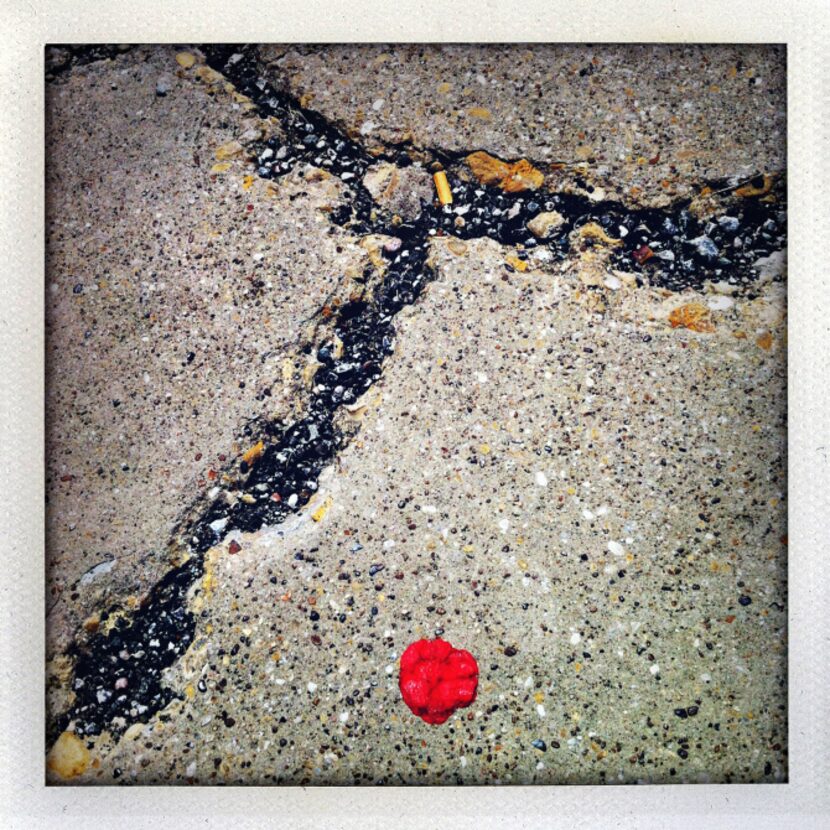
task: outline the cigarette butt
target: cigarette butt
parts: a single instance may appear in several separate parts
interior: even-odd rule
[[[438,196],[439,202],[443,205],[451,204],[453,200],[451,190],[445,172],[439,171],[434,174],[434,181]]]

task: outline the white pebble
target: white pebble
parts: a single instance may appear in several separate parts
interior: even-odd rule
[[[350,715],[349,711],[343,711],[339,716],[339,721],[344,724],[348,721]]]
[[[613,540],[608,542],[608,550],[616,556],[620,556],[624,554],[624,549],[620,543]]]
[[[737,292],[739,286],[725,281],[719,281],[711,286],[716,293],[726,295],[731,295]]]
[[[707,298],[707,305],[711,310],[718,311],[724,311],[730,309],[735,305],[735,301],[732,297],[720,294],[716,294]]]
[[[537,471],[535,474],[535,481],[538,486],[544,487],[548,485],[548,480],[545,474],[541,471]]]
[[[310,693],[314,693],[317,689],[318,688],[317,684],[313,682],[309,682],[307,685],[308,692]]]
[[[537,704],[536,709],[537,713],[540,718],[544,718],[546,716],[546,712],[545,708],[543,704]]]
[[[604,285],[608,288],[615,291],[619,289],[622,285],[621,280],[617,277],[613,275],[607,275],[604,281]]]
[[[580,642],[581,638],[581,636],[578,632],[574,632],[571,636],[570,638],[570,642],[572,645],[576,645]]]
[[[659,665],[655,663],[651,666],[649,670],[652,675],[656,675],[659,674],[660,668],[659,670]]]
[[[506,532],[509,527],[509,521],[506,519],[502,519],[498,522],[498,526],[502,532]]]

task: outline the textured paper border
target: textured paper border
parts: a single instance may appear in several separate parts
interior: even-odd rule
[[[0,298],[1,455],[3,510],[0,650],[0,813],[5,827],[265,827],[465,827],[630,826],[817,827],[830,825],[828,650],[827,622],[828,592],[825,541],[829,539],[830,437],[827,418],[830,290],[822,247],[830,231],[824,191],[830,178],[827,45],[830,15],[821,0],[746,0],[691,2],[596,0],[503,2],[459,0],[453,3],[368,0],[247,3],[149,0],[136,5],[60,0],[7,0],[0,11],[4,43],[0,55],[0,146],[1,242],[5,261]],[[43,620],[43,430],[44,372],[43,46],[50,42],[334,42],[359,41],[572,42],[775,42],[788,44],[789,320],[789,465],[790,637],[789,650],[790,784],[781,785],[405,788],[46,788],[44,783]]]

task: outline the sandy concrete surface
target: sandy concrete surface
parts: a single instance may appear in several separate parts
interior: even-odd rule
[[[323,471],[313,497],[283,522],[252,533],[233,530],[211,547],[185,601],[195,625],[192,643],[163,673],[174,702],[92,734],[73,719],[48,754],[49,781],[72,784],[353,784],[763,782],[786,781],[786,309],[781,256],[775,253],[750,288],[707,280],[678,294],[611,263],[615,240],[593,229],[565,239],[566,254],[432,232],[427,243],[428,287],[396,315],[394,345],[380,376],[355,404],[337,409],[334,423],[348,439]],[[331,219],[355,198],[355,184],[306,165],[272,181],[259,176],[254,146],[286,126],[266,119],[193,49],[141,48],[101,61],[63,68],[49,83],[48,340],[49,719],[52,724],[74,705],[76,650],[117,616],[126,620],[184,551],[176,532],[253,440],[258,419],[300,419],[308,405],[317,347],[330,340],[330,311],[384,284],[383,237]],[[608,199],[661,207],[715,180],[783,172],[783,56],[772,48],[422,47],[264,47],[263,75],[373,148],[396,140],[460,156],[479,149],[506,159],[583,160],[579,169],[544,170],[546,191],[603,188]],[[406,708],[398,690],[399,657],[411,641],[438,635],[475,655],[480,671],[477,700],[440,726],[426,725]],[[367,172],[366,190],[378,205],[411,220],[428,196],[426,169],[384,161]],[[742,198],[774,198],[761,187]]]
[[[114,598],[141,593],[167,568],[166,546],[176,520],[197,492],[208,490],[225,459],[239,453],[240,424],[263,413],[289,414],[303,404],[298,394],[306,361],[298,346],[314,339],[319,309],[335,295],[358,290],[369,258],[356,239],[330,226],[324,212],[340,201],[341,182],[306,170],[271,185],[252,177],[242,154],[217,162],[217,149],[265,125],[250,116],[224,88],[183,77],[172,49],[142,49],[108,62],[81,67],[53,84],[49,98],[47,315],[49,560],[48,564],[49,652],[61,651],[83,620]],[[164,98],[155,93],[159,82],[171,86]]]
[[[525,46],[425,45],[394,46],[369,44],[301,47],[264,47],[275,71],[285,76],[290,89],[326,116],[361,135],[368,144],[411,142],[416,146],[465,155],[479,148],[506,159],[525,157],[543,164],[562,162],[552,170],[552,188],[600,186],[610,197],[633,203],[664,204],[693,192],[696,185],[725,177],[753,175],[759,171],[779,172],[785,167],[785,50],[765,47],[672,45],[602,46],[531,44]]]

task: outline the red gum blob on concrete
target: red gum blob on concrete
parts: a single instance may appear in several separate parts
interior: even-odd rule
[[[475,700],[478,680],[478,666],[474,657],[466,650],[456,649],[448,642],[438,638],[434,640],[423,639],[410,644],[401,657],[399,685],[403,700],[413,713],[429,724],[440,724],[446,721],[455,710],[469,706]]]

